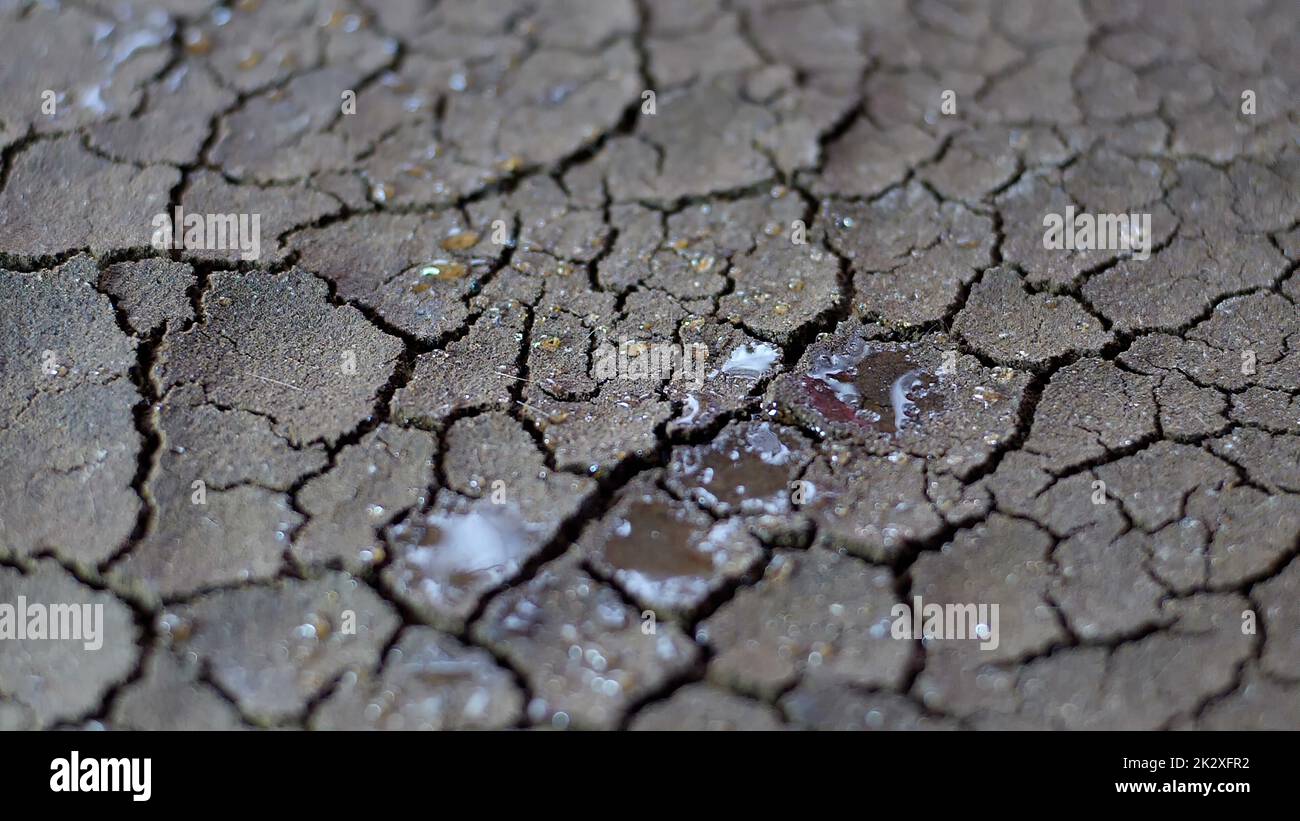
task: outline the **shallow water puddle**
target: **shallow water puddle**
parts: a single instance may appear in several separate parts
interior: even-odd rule
[[[765,374],[779,358],[779,351],[775,346],[765,343],[758,343],[753,345],[741,345],[734,349],[721,369],[724,374],[740,376],[759,377]]]
[[[435,606],[456,609],[514,575],[537,547],[522,523],[506,512],[481,506],[466,512],[436,512],[394,529],[392,536],[399,543],[401,583]]]
[[[802,381],[812,407],[829,420],[850,423],[886,433],[896,433],[919,425],[927,414],[943,409],[941,398],[935,390],[938,379],[903,350],[873,350],[859,339],[849,352],[821,356]]]
[[[699,549],[700,528],[669,507],[659,504],[639,502],[630,506],[603,547],[603,557],[614,569],[637,573],[651,580],[712,575],[714,563],[711,556]]]
[[[740,447],[706,448],[701,455],[689,451],[684,466],[686,474],[697,477],[698,485],[695,490],[698,500],[709,506],[722,506],[726,509],[741,508],[747,512],[777,512],[766,508],[781,508],[775,503],[785,498],[790,475],[791,451],[765,422],[745,430],[744,443]]]

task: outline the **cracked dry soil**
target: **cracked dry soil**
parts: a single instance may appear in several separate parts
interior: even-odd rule
[[[6,641],[0,647],[0,727],[219,728],[1300,728],[1300,60],[1300,15],[1294,2],[774,0],[417,0],[0,2],[0,601],[101,603],[104,642]],[[1152,255],[1044,249],[1042,215],[1064,210],[1151,214]],[[152,216],[179,207],[190,213],[260,213],[262,254],[151,247]],[[891,639],[891,609],[914,599],[1000,605],[998,643]],[[606,379],[592,367],[597,346],[622,340],[709,347],[704,381]]]

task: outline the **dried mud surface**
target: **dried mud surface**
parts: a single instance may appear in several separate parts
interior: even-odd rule
[[[1300,66],[1296,4],[1095,0],[440,0],[0,3],[0,478],[0,601],[101,603],[105,643],[9,642],[0,651],[0,727],[219,728],[1214,728],[1300,728]],[[1151,214],[1152,254],[1043,249],[1042,216],[1064,210]],[[151,248],[152,215],[173,210],[261,214],[261,254]],[[1000,605],[998,644],[891,639],[891,608],[914,599]],[[703,381],[612,378],[593,366],[599,346],[624,340],[709,347]]]

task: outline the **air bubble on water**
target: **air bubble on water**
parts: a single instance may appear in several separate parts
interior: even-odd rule
[[[534,698],[529,703],[527,707],[527,712],[529,719],[535,723],[540,722],[546,718],[549,707],[546,701],[540,698]]]

